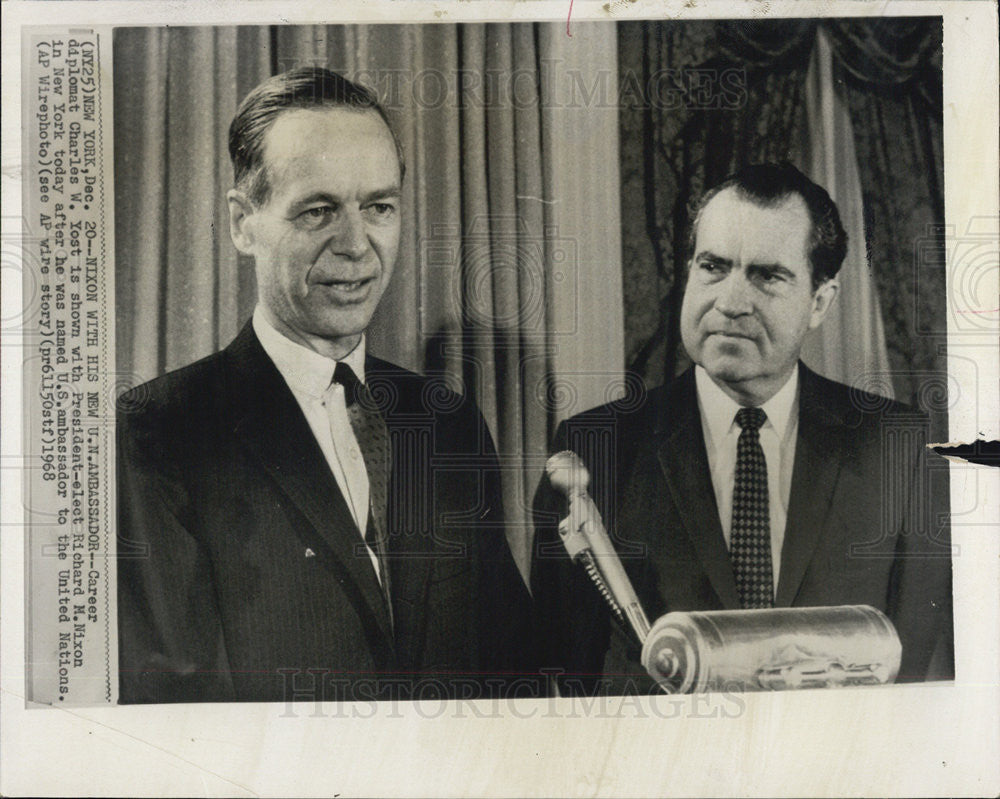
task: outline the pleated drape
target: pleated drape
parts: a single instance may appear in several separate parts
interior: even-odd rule
[[[241,262],[228,238],[228,217],[222,187],[232,183],[227,147],[228,125],[239,99],[270,72],[269,33],[261,29],[209,28],[175,28],[167,29],[121,29],[115,36],[115,58],[130,67],[115,83],[115,141],[117,351],[119,368],[138,383],[215,351],[233,337],[252,308],[255,286],[251,265]]]
[[[848,107],[838,91],[833,76],[833,57],[826,32],[821,28],[818,32],[807,74],[805,95],[807,126],[800,168],[828,191],[839,209],[842,223],[848,235],[847,255],[838,276],[840,288],[836,302],[821,327],[807,335],[802,354],[803,360],[821,374],[841,382],[850,383],[891,398],[895,395],[878,295],[867,254],[862,186],[854,142],[854,131]]]

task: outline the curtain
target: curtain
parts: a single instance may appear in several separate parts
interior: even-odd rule
[[[811,343],[806,355],[831,376],[893,391],[897,397],[930,410],[939,434],[946,434],[940,387],[945,367],[945,279],[943,265],[915,255],[944,249],[919,245],[939,237],[943,222],[941,126],[941,22],[939,18],[879,19],[624,23],[618,28],[622,86],[635,85],[631,102],[623,100],[621,127],[623,247],[627,367],[654,385],[687,366],[677,327],[688,226],[688,206],[704,189],[744,163],[785,158],[835,186],[843,215],[850,220],[860,219],[865,258],[853,247],[848,284],[837,314],[858,311],[855,321],[833,319],[843,338]],[[809,69],[819,30],[829,43],[829,77]],[[867,356],[830,359],[838,349],[855,350],[858,343]],[[656,76],[664,76],[674,92],[656,92]],[[860,199],[849,170],[852,161],[857,165]],[[888,369],[880,352],[879,329],[884,340]],[[859,343],[855,331],[868,330]]]
[[[838,276],[840,287],[837,300],[821,326],[807,335],[802,352],[803,361],[825,376],[892,398],[895,393],[890,371],[881,312],[867,255],[861,182],[849,110],[837,90],[833,75],[833,57],[827,33],[821,28],[818,32],[807,72],[805,98],[807,117],[807,127],[800,167],[808,176],[827,189],[840,211],[842,223],[848,235],[848,252]]]
[[[138,383],[218,350],[233,337],[252,308],[255,291],[252,268],[241,262],[228,239],[228,216],[222,187],[232,183],[227,147],[227,127],[240,98],[270,72],[269,33],[261,29],[211,28],[122,29],[115,32],[114,59],[122,68],[116,70],[114,86],[115,129],[116,343],[120,383]]]
[[[942,19],[899,19],[841,20],[826,26],[836,57],[836,73],[853,122],[863,192],[866,240],[885,324],[890,369],[897,396],[931,412],[933,440],[947,440],[946,344],[947,340],[945,264],[939,255],[945,252],[944,232],[942,78]]]
[[[253,265],[230,244],[224,193],[233,183],[227,149],[227,127],[241,97],[267,76],[297,66],[323,64],[369,86],[380,95],[400,137],[407,162],[400,254],[393,279],[367,333],[372,352],[410,369],[442,377],[452,388],[471,394],[485,415],[502,458],[508,540],[524,574],[530,554],[529,507],[555,423],[570,413],[602,402],[621,389],[624,346],[618,189],[617,105],[613,95],[599,109],[567,107],[566,96],[579,80],[586,85],[616,70],[615,28],[609,24],[579,23],[567,39],[563,24],[292,26],[269,28],[117,29],[115,43],[117,355],[123,383],[138,383],[225,347],[250,315],[256,299]]]

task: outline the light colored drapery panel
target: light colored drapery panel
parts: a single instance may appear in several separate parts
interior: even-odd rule
[[[167,176],[167,104],[165,94],[168,38],[162,30],[144,31],[122,30],[115,42],[114,58],[131,65],[132,78],[115,81],[114,107],[116,112],[115,185],[116,251],[116,342],[118,370],[130,376],[126,382],[141,383],[163,371],[161,359],[162,340],[166,333],[160,311],[164,253],[166,210],[169,199]]]
[[[225,192],[232,182],[227,149],[228,125],[240,97],[268,73],[267,30],[218,28],[179,28],[175,29],[122,29],[116,33],[115,58],[129,67],[115,84],[116,132],[116,180],[118,331],[119,367],[138,382],[197,359],[223,346],[233,337],[252,306],[254,279],[248,264],[241,264],[229,240]]]
[[[846,104],[838,95],[833,77],[832,53],[826,33],[819,29],[806,80],[807,140],[804,147],[804,171],[815,181],[826,188],[837,205],[848,237],[848,253],[839,275],[840,289],[836,303],[819,329],[808,336],[803,351],[803,360],[818,372],[830,378],[893,397],[893,387],[878,296],[868,260],[864,225],[862,188],[854,142],[853,124]]]
[[[468,124],[463,156],[467,184],[481,184],[484,190],[472,190],[463,196],[463,232],[462,281],[469,345],[467,361],[484,381],[483,407],[488,419],[497,418],[498,448],[505,461],[504,502],[508,518],[508,541],[525,567],[531,532],[526,510],[539,472],[531,468],[531,455],[545,450],[546,408],[533,388],[544,380],[544,301],[547,279],[544,251],[543,211],[537,197],[543,196],[539,109],[534,85],[525,105],[513,100],[514,82],[496,89],[495,96],[485,106],[470,99],[470,90],[463,91],[463,122]],[[532,28],[490,25],[463,29],[463,67],[472,73],[512,75],[514,64],[535,74],[537,55]]]
[[[572,38],[567,37],[562,26],[544,26],[539,39],[548,62],[543,62],[543,88],[549,92],[543,101],[545,167],[548,172],[549,194],[546,203],[546,226],[554,232],[548,240],[553,277],[549,329],[552,343],[551,392],[558,420],[622,396],[625,357],[620,204],[617,30],[609,24],[573,24]]]
[[[268,75],[298,66],[323,64],[373,88],[382,98],[400,138],[407,163],[399,260],[394,277],[368,332],[370,351],[414,370],[442,375],[477,400],[502,456],[508,539],[523,571],[527,569],[530,550],[530,503],[556,419],[607,399],[609,373],[619,376],[623,358],[619,227],[617,108],[564,108],[577,71],[589,83],[602,71],[613,77],[616,62],[614,25],[576,24],[569,39],[562,23],[542,24],[308,26],[118,31],[115,56],[128,66],[116,84],[119,365],[144,380],[211,353],[228,343],[253,309],[255,287],[251,263],[238,256],[229,239],[225,194],[232,182],[226,142],[229,121],[245,93]],[[565,379],[579,381],[596,368],[602,377],[582,387],[573,406],[552,389]]]

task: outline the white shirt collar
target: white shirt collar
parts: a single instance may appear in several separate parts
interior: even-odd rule
[[[703,367],[698,365],[695,369],[697,395],[702,418],[706,423],[711,441],[717,446],[729,432],[735,423],[735,416],[741,406],[725,393],[711,378]],[[772,425],[780,440],[784,440],[792,412],[796,404],[799,374],[797,365],[786,382],[772,397],[760,406],[767,416],[765,427]]]
[[[306,394],[315,398],[321,398],[329,388],[337,362],[289,339],[272,326],[258,304],[252,318],[253,328],[263,348],[293,391]],[[349,365],[360,381],[365,381],[365,338],[363,333],[358,345],[341,360]]]

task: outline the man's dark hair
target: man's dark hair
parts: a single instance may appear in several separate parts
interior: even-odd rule
[[[235,186],[245,192],[253,204],[259,206],[267,201],[271,187],[264,161],[264,138],[269,128],[281,113],[294,109],[347,108],[361,112],[372,111],[378,114],[388,127],[395,144],[402,179],[405,168],[402,148],[384,109],[373,91],[325,68],[317,67],[302,67],[275,75],[255,87],[242,101],[229,128],[229,152],[233,167]]]
[[[784,162],[756,164],[744,167],[705,193],[695,207],[689,235],[689,250],[693,257],[698,223],[707,204],[719,193],[730,188],[734,189],[739,197],[760,207],[771,208],[781,205],[793,194],[801,197],[807,208],[811,223],[811,229],[807,252],[811,273],[813,291],[837,274],[846,256],[847,235],[842,225],[837,207],[825,189],[811,180],[791,164]]]

